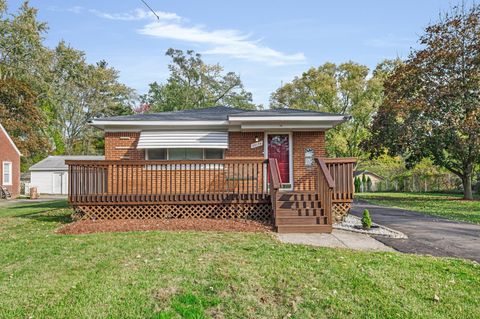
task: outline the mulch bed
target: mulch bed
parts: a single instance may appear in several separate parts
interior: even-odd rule
[[[209,231],[232,232],[269,232],[273,230],[272,224],[258,221],[244,220],[194,219],[149,219],[145,220],[98,220],[94,221],[90,220],[78,221],[64,226],[57,230],[57,233],[64,234],[82,234],[108,232],[147,231],[155,230],[178,231]]]

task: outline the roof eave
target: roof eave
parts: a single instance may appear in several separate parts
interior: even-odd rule
[[[234,115],[229,117],[229,120],[210,120],[196,121],[192,120],[180,121],[125,121],[118,120],[114,121],[110,120],[93,120],[90,125],[103,130],[114,130],[119,129],[132,131],[133,130],[139,131],[145,128],[169,128],[169,127],[194,129],[204,127],[212,128],[213,127],[220,127],[229,128],[233,126],[250,126],[261,125],[262,123],[272,125],[278,124],[277,127],[287,127],[303,129],[330,129],[350,119],[350,116],[339,115],[325,116],[269,116],[245,117]]]
[[[109,128],[113,129],[121,127],[130,130],[140,130],[143,128],[153,128],[184,127],[192,128],[201,127],[212,127],[212,126],[228,128],[229,122],[224,120],[198,121],[134,121],[102,121],[94,120],[88,124],[99,129],[105,130]]]
[[[306,115],[302,116],[229,116],[229,123],[246,122],[280,122],[278,121],[285,122],[343,122],[349,119],[350,116],[339,115],[325,116],[319,116]]]

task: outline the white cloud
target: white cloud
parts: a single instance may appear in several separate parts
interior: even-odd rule
[[[261,43],[261,40],[252,39],[251,35],[238,30],[226,29],[209,30],[203,26],[194,26],[188,25],[188,20],[179,16],[174,13],[163,12],[157,11],[158,20],[153,13],[142,9],[136,9],[134,12],[113,14],[90,10],[94,14],[102,18],[113,20],[132,21],[151,20],[138,31],[140,34],[147,35],[158,38],[182,41],[194,44],[204,45],[203,54],[220,55],[228,56],[245,60],[265,63],[271,65],[286,65],[304,63],[306,59],[303,53],[288,54],[271,48]]]
[[[137,9],[132,12],[124,13],[108,13],[102,12],[91,8],[90,12],[101,18],[109,19],[109,20],[132,21],[156,19],[158,18],[151,11],[147,11],[142,9]],[[178,21],[182,19],[174,13],[165,12],[159,11],[155,11],[155,13],[161,21]]]
[[[85,8],[81,6],[76,6],[65,8],[61,8],[57,6],[49,6],[47,9],[47,10],[55,12],[69,12],[77,14],[79,14],[83,12]]]

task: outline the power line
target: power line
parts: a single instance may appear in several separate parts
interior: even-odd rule
[[[146,1],[142,0],[140,0],[157,18],[157,20],[160,20],[159,16],[156,13],[148,4]]]

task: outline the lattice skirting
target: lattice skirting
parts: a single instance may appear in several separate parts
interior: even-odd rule
[[[178,204],[160,205],[162,204],[139,205],[104,205],[82,206],[76,206],[74,217],[76,219],[99,219],[103,220],[118,219],[160,219],[183,218],[199,218],[232,219],[272,220],[273,214],[270,204],[261,203],[249,204],[231,204],[188,204],[182,205]]]
[[[333,220],[335,221],[339,221],[343,220],[344,216],[346,216],[349,212],[351,208],[352,203],[334,203],[332,206],[332,212]]]

